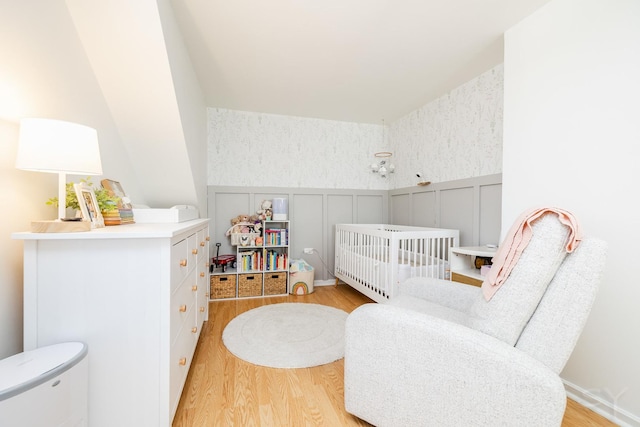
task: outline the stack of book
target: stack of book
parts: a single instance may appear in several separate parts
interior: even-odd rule
[[[116,209],[115,209],[111,211],[103,211],[102,214],[105,226],[108,226],[121,225],[122,221],[118,210]]]
[[[130,224],[134,223],[134,219],[133,210],[131,209],[119,208],[119,212],[121,220],[121,224]]]

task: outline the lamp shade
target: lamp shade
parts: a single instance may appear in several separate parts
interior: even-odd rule
[[[16,168],[25,170],[82,175],[102,175],[102,167],[96,129],[79,124],[51,119],[26,118],[21,120]]]

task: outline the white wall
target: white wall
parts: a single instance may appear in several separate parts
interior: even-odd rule
[[[610,243],[606,274],[590,318],[578,344],[562,375],[578,396],[587,391],[586,399],[594,409],[616,415],[623,422],[640,426],[640,341],[638,337],[640,289],[634,268],[637,264],[637,244],[640,239],[640,217],[637,212],[640,148],[640,0],[555,0],[507,32],[505,38],[505,107],[503,193],[503,235],[519,213],[527,207],[540,204],[556,205],[573,211],[582,222],[587,234],[603,238]]]
[[[392,189],[412,186],[419,182],[415,172],[421,172],[426,180],[438,182],[495,174],[502,172],[502,150],[503,68],[501,64],[391,124],[374,125],[209,108],[209,185],[256,186],[357,189]],[[390,149],[394,154],[391,160],[396,166],[396,172],[385,179],[371,172],[369,165],[375,161],[373,153]]]
[[[14,168],[19,129],[18,120],[24,117],[39,117],[61,119],[88,125],[97,129],[105,178],[118,179],[130,194],[141,197],[131,166],[109,111],[85,55],[64,2],[60,0],[27,0],[3,5],[0,15],[0,27],[2,31],[0,46],[0,136],[2,155],[0,163],[0,196],[3,203],[3,212],[0,224],[0,322],[0,358],[22,351],[22,243],[9,238],[12,232],[28,230],[31,220],[56,218],[57,209],[44,205],[47,198],[57,196],[57,177],[53,174],[19,171]],[[93,181],[96,185],[102,177],[94,177]],[[77,181],[79,177],[70,176],[68,180]]]

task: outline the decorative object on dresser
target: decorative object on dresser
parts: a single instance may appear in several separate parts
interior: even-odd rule
[[[175,413],[204,321],[208,319],[209,219],[198,219],[187,222],[154,224],[131,224],[126,227],[105,227],[86,233],[59,233],[55,234],[13,233],[12,238],[24,240],[24,349],[28,350],[62,341],[83,341],[91,350],[89,369],[89,417],[92,426],[170,426]],[[111,273],[103,274],[106,262]],[[70,264],[74,268],[59,268]]]
[[[227,232],[232,246],[236,246],[235,260],[230,262],[232,255],[218,255],[212,259],[212,265],[225,263],[221,271],[212,270],[210,280],[210,294],[212,299],[255,297],[287,294],[289,279],[289,221],[264,220],[257,224],[246,221],[248,216],[239,215],[237,220]],[[233,233],[235,228],[244,229],[242,233]],[[244,239],[233,236],[251,236]]]
[[[97,133],[95,129],[79,124],[57,120],[34,118],[25,118],[20,121],[20,133],[16,163],[16,168],[25,170],[55,173],[59,174],[58,191],[58,201],[66,200],[66,174],[101,175],[102,169]],[[35,221],[32,225],[32,232],[64,232],[87,231],[91,228],[89,224],[62,221],[66,216],[66,205],[61,202],[58,206],[58,221]]]
[[[304,368],[326,364],[342,358],[344,354],[344,329],[348,312],[332,307],[318,304],[298,303],[279,303],[259,307],[243,313],[232,319],[223,331],[223,341],[228,350],[237,357],[257,365],[278,368]]]
[[[120,199],[117,205],[119,215],[121,220],[121,224],[127,224],[134,223],[134,217],[132,208],[131,199],[126,194],[120,182],[108,179],[103,179],[101,182],[102,187],[110,194]]]
[[[90,222],[92,228],[97,228],[104,227],[105,225],[101,210],[98,204],[95,192],[92,187],[84,183],[77,184],[74,184],[75,191],[79,207],[82,213],[83,220]]]

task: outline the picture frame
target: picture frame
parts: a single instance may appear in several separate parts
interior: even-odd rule
[[[121,199],[118,205],[118,209],[131,209],[132,207],[130,199],[126,194],[120,182],[109,179],[102,179],[101,182],[102,187],[116,196]]]
[[[94,189],[90,186],[83,183],[74,184],[74,188],[82,215],[83,221],[87,221],[91,222],[91,228],[100,228],[105,227],[104,220],[100,210]]]

